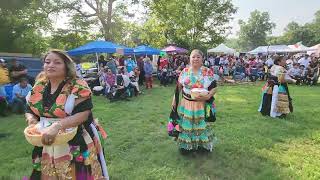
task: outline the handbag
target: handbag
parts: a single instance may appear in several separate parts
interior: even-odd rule
[[[215,99],[216,98],[212,97],[210,99],[205,102],[205,121],[208,122],[215,122],[216,120],[216,111],[215,102],[214,104]],[[208,91],[212,90],[212,89],[217,87],[217,84],[215,80],[213,81],[212,81],[208,88]]]
[[[177,83],[175,91],[175,107],[173,108],[172,109],[169,116],[169,120],[167,126],[168,135],[172,137],[178,137],[180,132],[178,121],[180,118],[178,114],[177,109],[179,102],[179,88]]]

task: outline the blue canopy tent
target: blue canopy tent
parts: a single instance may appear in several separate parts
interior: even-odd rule
[[[116,53],[125,55],[129,55],[134,54],[134,48],[130,48],[125,46],[120,45],[117,49]]]
[[[68,54],[72,56],[88,54],[101,53],[116,53],[117,48],[121,47],[120,46],[111,42],[105,41],[92,41],[94,42],[90,42],[84,45],[74,49],[68,51]]]
[[[99,40],[95,41],[93,41],[86,44],[77,48],[67,51],[68,54],[72,56],[82,55],[89,54],[96,54],[97,62],[98,60],[98,53],[117,53],[125,55],[129,54],[133,54],[134,52],[133,48],[129,48],[125,46],[121,46],[111,42]],[[98,65],[98,70],[99,68],[99,63]]]
[[[143,45],[141,46],[139,46],[135,48],[134,47],[134,51],[135,55],[159,55],[161,52],[161,50],[147,46]]]

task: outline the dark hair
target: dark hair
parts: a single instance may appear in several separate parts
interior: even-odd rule
[[[51,50],[44,56],[43,61],[45,61],[46,57],[51,53],[58,55],[64,62],[66,67],[66,80],[71,80],[76,79],[76,71],[74,63],[71,57],[65,53],[65,52],[61,50],[54,49],[52,50]],[[46,81],[48,80],[43,70],[37,77],[36,80],[39,81]]]
[[[279,65],[279,64],[284,57],[285,56],[277,56],[274,61],[274,64]]]
[[[19,81],[20,83],[26,81],[28,82],[28,79],[23,77],[24,78],[20,78]]]

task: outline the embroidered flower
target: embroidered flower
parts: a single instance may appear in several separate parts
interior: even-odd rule
[[[33,91],[39,93],[43,91],[44,90],[44,86],[42,85],[35,85],[37,86],[33,87]]]
[[[53,113],[54,115],[60,118],[66,117],[66,113],[62,110],[60,108],[56,108],[54,112]]]
[[[72,92],[70,93],[74,94],[78,93],[79,89],[79,88],[75,86],[72,90]]]
[[[190,82],[190,78],[186,78],[185,80],[185,84],[189,84]]]
[[[66,101],[67,97],[65,96],[67,95],[61,94],[57,97],[56,102],[57,106],[64,105]]]
[[[88,87],[88,85],[86,81],[78,79],[77,81],[76,79],[76,84],[80,85],[81,86]]]
[[[31,104],[35,104],[41,100],[42,100],[42,94],[38,92],[33,92],[35,93],[31,95],[29,101]]]
[[[91,95],[91,91],[88,89],[84,89],[82,90],[78,93],[80,97],[89,97]]]

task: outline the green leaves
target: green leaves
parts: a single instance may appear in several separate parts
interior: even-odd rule
[[[245,50],[250,50],[257,47],[258,46],[267,45],[267,35],[271,33],[273,28],[275,27],[275,23],[274,23],[270,21],[270,17],[268,12],[259,12],[258,10],[254,10],[256,11],[251,12],[250,18],[247,22],[240,20],[239,23],[240,26],[239,39],[240,46]]]
[[[222,41],[224,32],[229,28],[225,25],[231,20],[231,16],[236,10],[230,1],[210,0],[200,0],[196,1],[192,0],[174,0],[170,1],[162,0],[152,0],[148,2],[148,6],[151,11],[151,15],[153,15],[156,22],[160,22],[163,33],[168,43],[175,43],[178,45],[188,48],[204,48],[208,45],[218,44]]]

